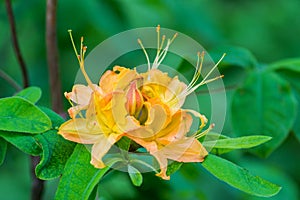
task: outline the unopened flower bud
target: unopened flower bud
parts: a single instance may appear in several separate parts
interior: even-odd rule
[[[141,93],[137,87],[137,81],[132,81],[134,82],[131,82],[127,93],[127,97],[126,108],[129,114],[133,116],[138,115],[142,108],[144,102],[143,97]]]

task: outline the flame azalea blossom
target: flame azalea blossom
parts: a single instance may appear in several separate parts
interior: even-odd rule
[[[176,35],[171,39],[166,40],[164,36],[160,37],[160,28],[158,25],[157,30],[158,39],[157,44],[157,53],[153,63],[151,64],[147,53],[140,39],[138,41],[145,54],[148,64],[148,70],[144,73],[139,73],[134,69],[129,69],[124,67],[116,66],[111,70],[106,71],[102,76],[98,85],[92,83],[85,71],[84,66],[84,55],[87,49],[83,45],[83,39],[81,39],[81,45],[80,54],[77,53],[71,34],[70,35],[80,66],[82,72],[88,84],[87,86],[78,84],[74,86],[71,92],[64,94],[73,106],[68,111],[71,119],[60,126],[59,132],[64,138],[78,143],[87,144],[92,144],[91,154],[92,154],[91,164],[98,168],[104,168],[105,164],[102,159],[112,146],[123,137],[127,137],[146,149],[157,161],[161,170],[157,175],[164,179],[169,179],[166,173],[169,160],[180,162],[202,162],[207,154],[206,150],[198,140],[198,138],[206,134],[212,127],[212,125],[201,133],[207,122],[206,117],[196,111],[182,108],[186,97],[202,85],[212,81],[221,77],[208,79],[209,75],[217,66],[224,56],[220,60],[204,78],[199,84],[198,82],[201,72],[204,57],[204,53],[198,53],[198,58],[197,67],[193,78],[190,84],[186,84],[180,81],[177,76],[172,78],[158,69]],[[193,122],[192,114],[200,119],[200,126],[198,133],[190,134],[190,128]]]

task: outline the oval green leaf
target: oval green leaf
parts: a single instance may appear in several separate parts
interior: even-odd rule
[[[285,60],[269,65],[271,66],[267,69],[273,70],[283,78],[287,81],[288,81],[291,86],[297,100],[298,104],[299,107],[300,103],[300,78],[299,80],[300,74],[300,59],[287,59],[289,60]],[[293,131],[300,142],[300,112],[298,108],[297,110],[297,116],[293,126]]]
[[[56,178],[60,176],[63,172],[66,163],[73,151],[75,146],[75,143],[65,140],[62,136],[57,134],[57,130],[50,130],[46,132],[35,136],[37,142],[41,145],[42,151],[41,159],[40,163],[36,167],[35,171],[37,177],[44,180],[48,180]]]
[[[250,69],[255,68],[257,64],[257,60],[256,59],[250,51],[244,48],[235,46],[225,46],[221,47],[217,47],[219,48],[210,52],[210,56],[215,60],[218,60],[220,56],[224,53],[226,53],[226,55],[220,64],[218,68],[237,67],[239,67],[245,69]]]
[[[42,106],[39,106],[39,107],[50,119],[52,124],[52,128],[57,129],[58,129],[58,128],[61,124],[65,122],[65,121],[61,116],[50,109]]]
[[[128,165],[128,173],[133,184],[133,185],[137,186],[141,186],[142,182],[143,182],[143,178],[141,173],[137,169],[130,165]]]
[[[26,153],[30,155],[37,156],[41,154],[42,150],[40,144],[38,143],[33,135],[24,133],[12,132],[0,131],[0,136],[4,138],[5,140],[13,145],[17,148]]]
[[[71,156],[68,160],[66,164],[65,168],[57,189],[55,199],[58,200],[81,199],[84,200],[88,199],[91,194],[93,190],[100,180],[111,167],[106,167],[102,169],[98,169],[92,166],[90,163],[91,156],[90,153],[85,146],[81,144],[77,144]]]
[[[15,132],[31,133],[34,134],[45,132],[51,128],[51,122],[48,116],[32,103],[20,97],[11,97],[7,98],[0,99],[0,130]]]
[[[298,58],[292,58],[294,59],[289,59],[283,60],[273,63],[269,65],[268,70],[276,71],[281,70],[289,70],[291,71],[300,73],[300,59]]]
[[[202,165],[208,171],[217,178],[238,189],[249,194],[262,197],[270,197],[276,195],[282,188],[270,182],[257,176],[252,175],[249,171],[240,167],[229,161],[214,155],[209,154],[205,159]]]
[[[48,180],[53,179],[59,177],[62,173],[66,163],[73,151],[76,144],[70,141],[64,139],[61,135],[57,134],[57,129],[55,128],[61,125],[65,121],[62,117],[53,111],[49,109],[44,107],[39,107],[51,120],[53,126],[53,130],[50,130],[41,134],[35,136],[35,138],[43,150],[40,163],[36,167],[35,171],[37,177],[44,180]]]
[[[39,100],[42,94],[42,92],[40,88],[38,87],[29,87],[25,89],[16,94],[16,96],[22,97],[23,98],[29,101],[34,104]]]
[[[204,141],[202,144],[206,147],[210,148],[227,149],[233,149],[231,150],[238,149],[245,149],[254,147],[264,143],[272,139],[272,137],[259,135],[254,135],[250,136],[246,136],[235,138],[231,138],[221,139],[214,141]]]
[[[252,150],[258,155],[266,157],[272,152],[284,141],[292,127],[296,116],[297,103],[295,98],[288,83],[273,72],[252,72],[249,76],[242,88],[237,90],[233,97],[232,106],[232,123],[234,134],[241,136],[256,133],[269,136],[273,138],[271,141]]]

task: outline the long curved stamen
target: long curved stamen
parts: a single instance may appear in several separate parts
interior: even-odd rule
[[[160,25],[158,25],[156,29],[157,35],[157,51],[156,58],[159,54],[160,50]]]
[[[167,43],[164,49],[163,48],[166,36],[164,34],[160,42],[160,26],[159,24],[156,28],[157,36],[157,49],[156,56],[153,62],[152,67],[151,66],[148,54],[140,39],[138,39],[138,42],[142,49],[146,57],[148,66],[148,71],[150,71],[152,69],[157,69],[158,67],[164,59],[168,51],[169,47],[174,40],[177,36],[179,34],[175,33],[172,38],[173,39],[168,39]]]
[[[148,66],[148,71],[150,71],[151,67],[150,66],[150,62],[148,54],[143,45],[141,40],[139,39],[138,38],[138,43],[139,43],[146,57]]]
[[[75,45],[74,42],[72,34],[72,30],[68,30],[72,44],[75,54],[79,62],[80,62],[80,59]]]
[[[209,77],[209,76],[219,64],[223,59],[226,55],[226,53],[224,53],[217,63],[215,65],[209,72],[205,77],[200,83],[200,84],[204,84],[208,82],[205,80]],[[210,80],[212,79],[208,80],[210,83],[211,81]]]
[[[189,84],[186,90],[189,90],[195,85],[201,74],[203,62],[204,60],[204,50],[202,53],[198,52],[197,55],[197,60],[196,69],[192,80]]]
[[[89,87],[94,91],[96,91],[92,82],[88,76],[85,70],[84,63],[84,58],[87,48],[87,47],[83,45],[84,38],[82,36],[81,39],[80,50],[80,54],[78,54],[74,41],[72,35],[72,30],[68,30],[73,47],[75,53],[79,63],[80,67],[81,70],[83,74],[85,79],[87,82]]]
[[[158,67],[164,59],[167,54],[169,48],[172,43],[176,37],[177,37],[178,33],[175,33],[172,38],[173,39],[168,39],[167,44],[163,51],[157,56],[156,57],[152,67],[153,68],[155,69],[158,68]],[[163,35],[162,42],[162,43],[159,50],[161,50],[163,45],[164,39],[165,39]]]
[[[166,36],[164,34],[162,37],[161,44],[158,44],[158,48],[156,57],[155,58],[153,63],[152,68],[157,68],[158,59],[159,59],[161,55],[160,54],[161,51],[164,43],[165,41]]]
[[[208,127],[210,128],[208,128],[204,131],[199,133],[197,132],[194,137],[197,139],[198,139],[204,136],[214,128],[215,124],[212,124]]]
[[[213,81],[221,78],[225,76],[224,75],[218,76],[208,80],[207,79],[210,75],[215,69],[219,64],[225,56],[226,54],[224,53],[220,59],[208,73],[204,78],[199,84],[195,85],[200,76],[201,71],[203,62],[204,54],[201,54],[200,59],[201,57],[201,61],[199,67],[197,67],[197,71],[196,76],[194,76],[191,82],[185,90],[179,95],[181,98],[186,96],[192,93],[193,92],[202,85],[206,84]],[[199,53],[198,56],[199,58]]]

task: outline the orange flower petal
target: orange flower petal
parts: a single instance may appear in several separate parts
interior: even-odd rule
[[[65,94],[66,98],[77,104],[82,105],[88,105],[92,92],[93,92],[91,88],[87,86],[79,84],[75,85],[74,85],[72,89],[72,92],[66,93]]]
[[[198,140],[193,137],[186,137],[177,141],[173,142],[159,150],[158,153],[167,158],[173,160],[180,162],[202,162],[207,154],[208,154],[206,150]]]
[[[173,115],[172,118],[171,122],[168,125],[168,126],[159,132],[156,137],[157,137],[157,142],[163,145],[166,145],[173,141],[179,140],[181,138],[185,137],[185,136],[189,131],[193,120],[191,116],[185,112],[178,111],[178,112]]]
[[[113,71],[109,70],[104,73],[101,78],[99,84],[100,88],[106,93],[110,93],[117,89],[125,89],[129,84],[129,83],[137,77],[137,74],[135,70],[133,70],[126,68],[118,66],[113,67]]]

